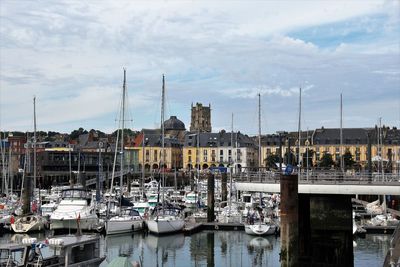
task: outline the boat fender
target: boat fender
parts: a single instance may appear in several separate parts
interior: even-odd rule
[[[215,225],[214,229],[217,230],[219,230],[219,226],[217,225]]]

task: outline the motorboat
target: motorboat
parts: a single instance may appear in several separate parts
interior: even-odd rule
[[[43,217],[47,217],[50,218],[51,214],[54,212],[57,207],[57,203],[53,202],[45,204],[43,204],[41,206],[41,213]]]
[[[90,197],[90,192],[80,188],[71,188],[62,191],[62,195],[61,200],[57,208],[50,217],[50,229],[54,230],[63,229],[77,229],[79,224],[80,229],[85,230],[94,230],[98,228],[98,218],[95,211],[95,207],[94,203]]]
[[[106,221],[106,233],[107,235],[112,234],[129,233],[128,232],[138,231],[142,229],[143,227],[143,219],[137,210],[131,207],[123,209],[122,209],[119,215],[112,217]]]
[[[31,214],[29,215],[25,215],[16,219],[16,221],[13,217],[11,220],[11,226],[12,230],[16,233],[25,233],[45,230],[45,220],[42,216],[38,215]]]
[[[188,193],[187,193],[184,199],[184,205],[188,208],[195,208],[198,206],[198,202],[200,204],[201,201],[200,200],[199,195],[195,192],[190,192]]]
[[[83,266],[93,267],[98,266],[104,261],[105,257],[100,255],[100,235],[81,235],[79,236],[71,235],[59,236],[43,241],[38,242],[36,238],[24,238],[21,243],[16,243],[0,244],[0,266],[20,267],[31,266],[40,267],[49,266],[53,267],[74,266],[74,267]],[[43,249],[48,249],[47,253],[42,253]]]

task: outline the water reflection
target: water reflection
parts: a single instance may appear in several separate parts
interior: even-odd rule
[[[263,262],[265,261],[266,253],[267,255],[267,250],[272,250],[273,246],[267,238],[263,237],[254,237],[248,242],[247,247],[250,258],[252,258],[252,266],[263,266]]]
[[[189,266],[193,267],[202,266],[212,267],[213,266],[236,266],[240,267],[255,266],[279,266],[280,239],[273,236],[261,237],[250,236],[241,231],[204,231],[190,236],[183,236],[182,234],[163,236],[144,235],[140,233],[136,233],[132,235],[119,235],[102,237],[100,246],[103,253],[108,258],[99,266],[104,267],[115,258],[122,254],[128,254],[130,261],[140,261],[143,266]],[[365,239],[356,239],[357,245],[354,249],[354,266],[358,267],[365,266],[382,266],[385,257],[389,247],[390,235],[367,235]],[[18,242],[24,238],[35,237],[39,240],[43,240],[46,236],[42,233],[37,233],[28,235],[16,235],[6,234],[0,238],[0,243],[7,243],[12,240]]]

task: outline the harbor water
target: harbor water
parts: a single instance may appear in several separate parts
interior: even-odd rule
[[[179,234],[163,236],[145,235],[142,233],[120,235],[102,236],[100,244],[102,254],[107,256],[105,261],[99,266],[104,267],[113,259],[121,254],[128,255],[132,261],[142,262],[142,266],[180,266],[184,267],[189,266],[222,266],[237,267],[258,266],[271,267],[280,266],[279,258],[280,246],[280,238],[275,236],[259,237],[250,236],[241,231],[204,231],[190,236],[186,236]],[[389,248],[390,235],[376,234],[369,234],[364,238],[358,238],[354,240],[354,266],[361,267],[372,266],[370,267],[382,266],[387,252]],[[13,240],[17,241],[28,235],[21,235],[5,234],[0,239],[0,243],[7,243]],[[40,240],[45,238],[45,234],[31,234],[30,237],[36,237]]]

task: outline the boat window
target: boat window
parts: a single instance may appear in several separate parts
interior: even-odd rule
[[[82,190],[64,190],[62,194],[63,198],[87,198],[87,192]]]
[[[140,216],[139,212],[136,210],[130,210],[130,215],[133,216]]]
[[[2,267],[5,263],[6,265],[7,266],[15,266],[11,263],[16,263],[18,267],[19,266],[22,265],[23,261],[23,256],[24,248],[20,248],[20,249],[13,250],[7,249],[0,249],[0,264]]]

